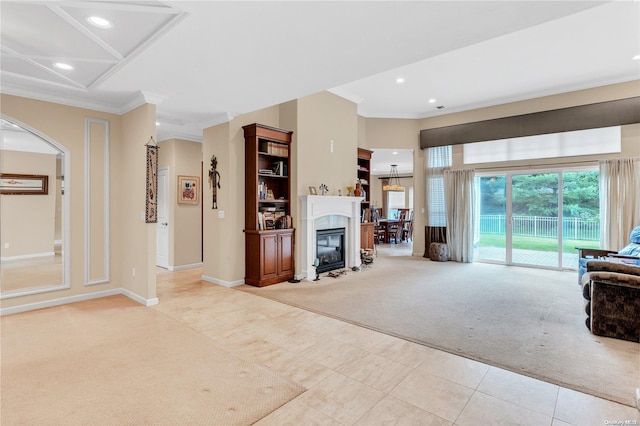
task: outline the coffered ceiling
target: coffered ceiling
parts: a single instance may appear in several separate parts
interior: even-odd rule
[[[328,89],[358,103],[359,113],[367,117],[419,118],[640,78],[640,61],[630,59],[640,53],[640,1],[358,1],[354,2],[188,1],[1,1],[1,91],[7,93],[122,114],[143,102],[157,103],[158,140],[175,137],[201,141],[202,129],[244,113]],[[96,28],[86,20],[93,15],[110,21],[111,28]],[[72,66],[71,71],[54,67],[56,61]]]

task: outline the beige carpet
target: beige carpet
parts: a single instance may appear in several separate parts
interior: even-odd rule
[[[635,390],[640,384],[640,344],[592,335],[585,327],[582,295],[576,280],[576,272],[564,272],[478,263],[470,264],[432,262],[423,258],[406,256],[380,257],[370,267],[338,278],[322,277],[319,282],[283,283],[262,288],[241,285],[238,289],[320,313],[526,375],[633,406]]]
[[[2,317],[1,421],[3,425],[86,425],[109,424],[161,425],[200,424],[219,425],[252,424],[303,392],[304,388],[262,367],[232,355],[210,339],[153,308],[146,308],[122,295]]]

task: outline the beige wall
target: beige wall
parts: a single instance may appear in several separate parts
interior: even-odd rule
[[[408,119],[398,119],[366,118],[364,128],[366,135],[366,143],[365,148],[373,150],[378,149],[413,149],[413,164],[414,214],[413,256],[420,256],[424,255],[424,232],[419,231],[424,229],[425,221],[425,196],[424,153],[419,147],[420,120]],[[372,176],[373,185],[372,190],[372,201],[376,201],[378,207],[382,207],[383,202],[382,187],[378,176]],[[407,190],[404,195],[410,196]]]
[[[53,254],[54,250],[56,208],[56,154],[49,154],[3,150],[0,156],[0,169],[1,173],[35,174],[48,176],[48,195],[0,195],[0,212],[2,219],[0,223],[0,245],[2,258],[18,256],[27,256]],[[5,243],[10,246],[5,249]]]
[[[117,153],[112,162],[112,169],[116,175],[115,190],[111,187],[118,209],[112,209],[112,217],[119,240],[116,246],[120,249],[116,254],[116,259],[123,268],[120,272],[119,281],[122,287],[147,300],[154,299],[156,295],[156,223],[145,223],[146,175],[146,143],[151,139],[156,137],[155,114],[155,105],[145,104],[127,113],[122,116],[122,133],[127,138],[122,138]]]
[[[225,218],[219,218],[218,213],[205,207],[204,227],[205,231],[204,266],[203,274],[208,280],[226,285],[237,284],[243,280],[245,271],[244,234],[244,137],[242,126],[257,123],[293,131],[293,141],[291,149],[292,199],[291,211],[297,230],[300,225],[300,204],[299,195],[308,194],[308,187],[325,183],[333,194],[356,181],[356,168],[358,129],[357,106],[351,102],[327,92],[317,94],[237,117],[230,122],[204,130],[203,155],[208,170],[208,160],[214,153],[218,159],[218,170],[221,174],[223,188],[219,191],[218,200],[219,210],[225,211]],[[300,270],[300,246],[296,243],[296,275]],[[331,153],[331,139],[334,149]]]
[[[617,84],[544,97],[474,110],[420,120],[420,129],[428,129],[524,114],[576,106],[640,96],[640,80]],[[578,162],[596,162],[600,159],[619,157],[634,157],[640,155],[639,135],[638,125],[622,126],[622,152],[617,154],[594,156],[585,156],[512,162],[505,164],[496,163],[482,164],[481,167],[486,169],[510,167],[538,167],[542,165],[558,166]],[[453,151],[453,168],[471,168],[463,164],[463,145],[456,145]]]
[[[241,126],[256,123],[279,128],[279,107],[275,106],[236,117],[230,122],[208,128],[203,131],[203,145],[204,173],[207,178],[212,155],[217,156],[217,170],[220,174],[220,188],[217,195],[218,209],[211,209],[211,188],[205,186],[204,209],[204,243],[203,278],[208,281],[228,286],[242,283],[245,275],[244,210],[244,151],[244,132]],[[225,217],[219,217],[223,211]]]
[[[202,234],[202,217],[203,197],[198,204],[177,204],[178,192],[177,180],[180,175],[201,177],[201,190],[205,188],[204,197],[205,206],[208,201],[210,206],[210,193],[208,189],[207,176],[202,179],[201,173],[202,163],[202,143],[176,139],[159,142],[159,149],[160,167],[167,166],[169,171],[169,269],[198,265],[202,262],[201,238]]]
[[[299,196],[309,194],[309,186],[317,187],[323,183],[329,187],[328,195],[338,195],[338,189],[345,195],[347,186],[354,186],[357,179],[357,168],[358,127],[357,104],[327,92],[322,92],[297,100],[297,130],[296,149],[294,153],[294,160],[296,164],[296,180],[292,190],[296,208],[293,215],[296,228],[301,230],[301,201]],[[302,244],[296,244],[296,277],[301,275]],[[296,241],[300,241],[300,235],[296,235]]]
[[[70,173],[65,178],[66,189],[64,197],[70,197],[70,209],[69,213],[71,220],[70,241],[65,241],[65,256],[70,256],[71,265],[70,278],[71,288],[57,291],[1,300],[2,308],[72,296],[119,287],[121,287],[114,282],[88,288],[84,286],[85,245],[84,212],[84,179],[85,157],[84,144],[85,136],[84,117],[92,117],[111,121],[112,142],[119,141],[121,130],[119,117],[111,114],[2,94],[1,98],[3,114],[34,129],[68,150],[70,155],[66,156],[66,161],[70,161]],[[112,262],[112,277],[119,269],[118,262]],[[114,252],[114,246],[112,241],[112,260]],[[112,154],[115,153],[112,146]]]
[[[298,109],[297,160],[298,164],[297,175],[297,190],[293,190],[296,196],[309,193],[308,186],[328,185],[330,195],[338,195],[338,188],[345,192],[345,187],[354,185],[357,178],[356,167],[357,163],[358,131],[357,105],[352,102],[327,92],[322,92],[317,94],[298,99]],[[331,149],[331,141],[333,141],[333,153]]]
[[[1,99],[3,114],[35,130],[69,151],[70,173],[65,178],[65,197],[70,197],[70,224],[70,241],[65,241],[65,255],[71,259],[70,288],[43,293],[1,300],[1,307],[5,308],[114,289],[123,288],[146,300],[155,299],[155,224],[145,224],[139,215],[144,211],[146,154],[144,145],[152,135],[155,139],[155,106],[145,105],[123,116],[2,94]],[[110,126],[110,156],[111,160],[110,183],[111,232],[110,257],[111,281],[85,287],[85,196],[85,118],[94,118],[108,121]],[[135,266],[137,276],[132,278],[132,270]],[[92,237],[100,238],[98,233]]]
[[[231,122],[205,129],[203,133],[202,156],[205,170],[204,189],[204,277],[225,285],[242,282],[244,275],[244,142],[242,126],[254,122],[295,131],[292,152],[293,196],[306,194],[310,185],[328,184],[331,193],[354,182],[356,177],[355,162],[358,146],[369,149],[384,148],[414,148],[415,229],[414,240],[414,255],[422,255],[424,248],[424,214],[422,210],[425,201],[424,172],[424,152],[419,149],[419,130],[423,129],[579,105],[640,95],[640,81],[632,82],[419,120],[365,118],[357,116],[357,105],[330,93],[324,92],[237,117]],[[3,300],[2,307],[12,306],[106,289],[123,287],[146,299],[155,298],[155,224],[145,224],[140,215],[144,213],[145,183],[145,144],[155,133],[155,106],[145,105],[122,116],[5,95],[2,96],[3,113],[38,130],[69,149],[71,165],[71,238],[67,253],[72,256],[71,289],[48,293]],[[84,246],[84,117],[100,118],[109,121],[111,134],[111,282],[86,288],[83,284],[84,264],[83,250]],[[211,210],[211,191],[205,183],[211,155],[217,156],[222,188],[218,194],[218,210]],[[623,156],[640,156],[640,125],[623,126]],[[293,203],[292,212],[299,228],[299,203]],[[296,264],[300,265],[298,247],[296,247]],[[334,153],[330,151],[330,140],[334,140]],[[136,267],[136,277],[131,273]]]

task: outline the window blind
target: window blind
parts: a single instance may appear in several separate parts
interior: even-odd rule
[[[446,146],[427,148],[426,165],[426,198],[427,226],[431,226],[442,227],[446,226],[446,211],[444,187],[444,171],[450,169],[452,164],[452,145]]]

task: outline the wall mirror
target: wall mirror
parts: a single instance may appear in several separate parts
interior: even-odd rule
[[[0,298],[4,299],[66,288],[70,287],[69,264],[69,184],[65,185],[69,172],[69,153],[65,148],[36,131],[2,114],[0,118]]]

